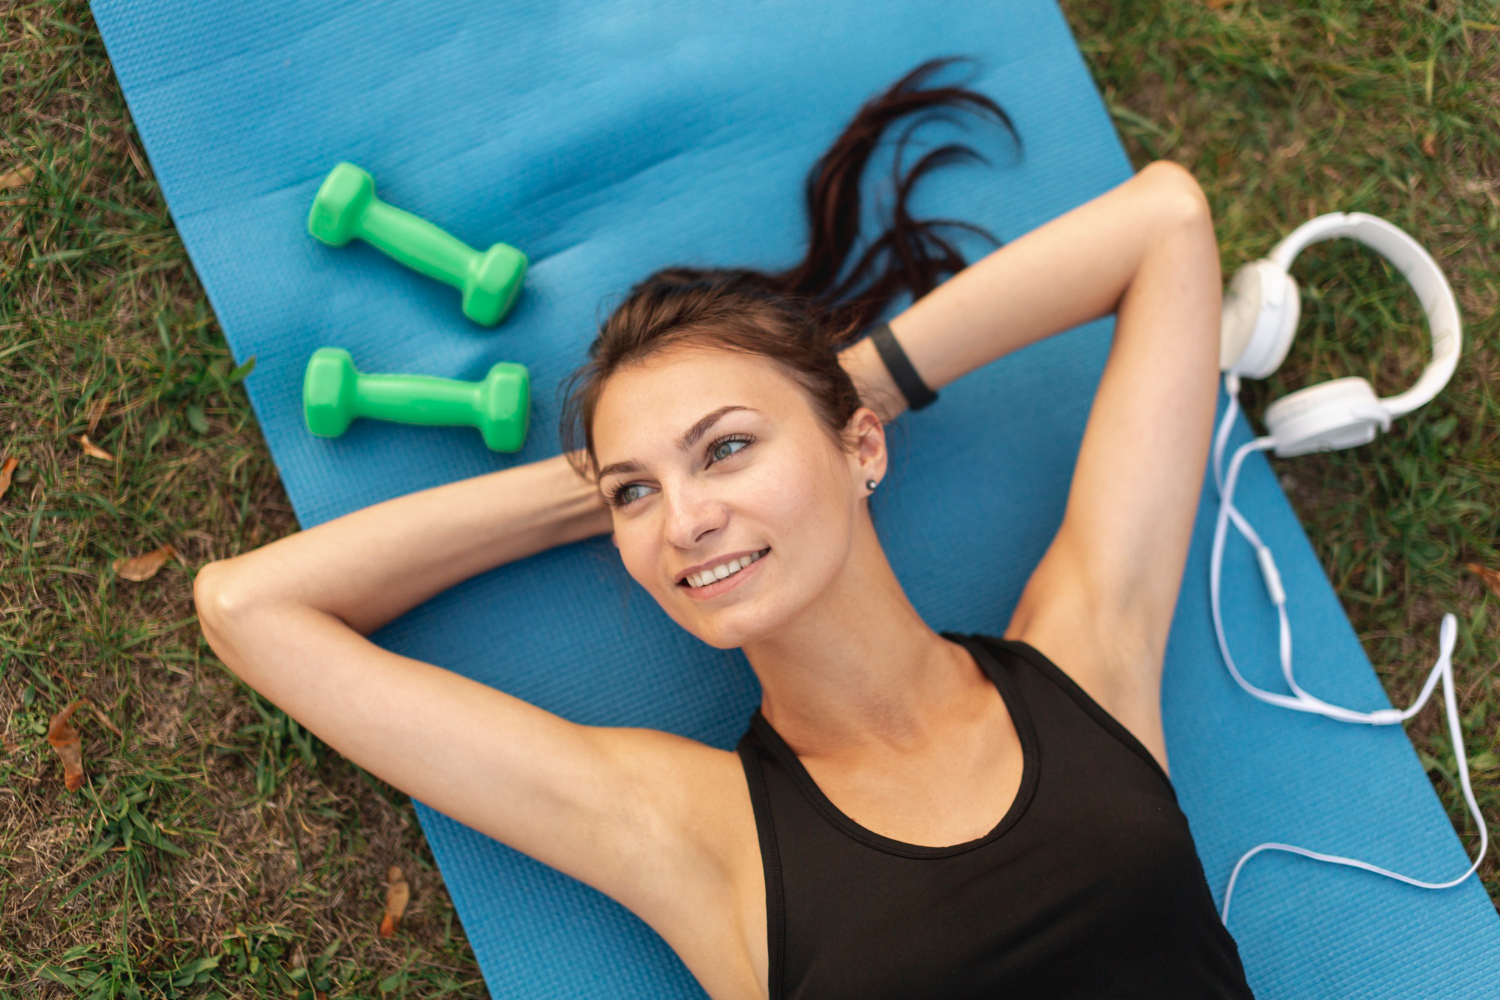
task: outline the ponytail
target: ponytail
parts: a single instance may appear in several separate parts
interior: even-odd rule
[[[769,277],[778,290],[810,301],[825,311],[836,343],[846,342],[873,322],[897,295],[907,291],[915,301],[966,265],[963,257],[941,233],[943,229],[968,230],[999,244],[991,234],[971,224],[950,220],[916,220],[909,210],[910,197],[918,181],[937,168],[966,160],[985,162],[972,147],[952,142],[925,153],[904,176],[901,171],[905,149],[917,127],[950,111],[967,111],[998,124],[1019,143],[1012,121],[994,100],[978,92],[955,86],[922,88],[928,80],[959,60],[948,58],[924,62],[862,108],[813,168],[806,182],[805,196],[810,235],[806,257],[789,270]],[[873,153],[892,124],[913,117],[898,140],[893,166],[895,203],[887,229],[865,249],[851,268],[847,266],[861,229],[861,177]]]
[[[923,123],[965,111],[997,124],[1019,144],[1012,120],[997,103],[983,94],[957,86],[923,87],[932,77],[959,60],[948,58],[924,62],[864,106],[810,171],[804,190],[810,234],[806,256],[788,270],[666,268],[638,283],[603,324],[588,353],[589,361],[564,385],[563,445],[570,454],[582,450],[593,461],[593,417],[604,383],[617,369],[665,348],[685,342],[766,356],[804,387],[830,432],[841,431],[862,401],[836,356],[904,292],[916,300],[966,264],[943,230],[966,230],[999,244],[989,233],[971,224],[952,220],[917,220],[908,206],[918,180],[942,166],[985,159],[967,145],[952,142],[928,151],[903,174],[903,155],[914,133]],[[895,202],[887,227],[850,263],[860,236],[862,212],[861,179],[870,158],[897,121],[909,122],[898,138],[893,166]]]

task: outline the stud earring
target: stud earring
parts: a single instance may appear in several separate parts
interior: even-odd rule
[[[867,489],[871,491],[875,490],[878,484],[875,479],[868,479],[865,484]]]

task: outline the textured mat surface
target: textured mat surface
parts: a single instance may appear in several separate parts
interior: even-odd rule
[[[1011,111],[1026,145],[1023,158],[997,140],[988,146],[996,169],[961,168],[942,176],[919,206],[924,212],[971,219],[1010,239],[1126,178],[1130,169],[1065,23],[1051,3],[952,0],[938,8],[905,0],[766,0],[751,4],[569,0],[514,4],[459,0],[440,5],[353,0],[95,0],[94,11],[167,201],[237,358],[259,359],[247,387],[302,524],[310,525],[395,495],[557,452],[555,384],[576,364],[601,312],[638,277],[669,263],[786,265],[801,251],[800,183],[806,170],[863,100],[927,57],[960,52],[980,57],[975,83]],[[1309,719],[1258,705],[1233,687],[1216,658],[1206,609],[1208,511],[1204,511],[1167,660],[1165,708],[1175,779],[1216,894],[1242,851],[1269,838],[1352,854],[1433,879],[1463,870],[1464,855],[1405,735]],[[895,469],[875,512],[898,574],[929,622],[942,629],[998,632],[1059,519],[1070,470],[1111,330],[1100,322],[1011,356],[945,391],[941,404],[897,423]],[[727,747],[739,736],[758,693],[741,657],[710,650],[676,629],[626,577],[607,541],[546,554],[464,584],[385,629],[381,642],[493,684],[582,722],[661,726]],[[1233,925],[1253,984],[1261,996],[1490,996],[1500,981],[1500,921],[1477,883],[1437,895],[1291,858],[1256,859],[1237,894]],[[425,808],[422,821],[495,997],[659,997],[699,995],[691,979],[655,935],[611,901]],[[341,440],[312,439],[300,424],[300,375],[310,351],[326,343],[350,348],[360,368],[476,378],[499,359],[530,365],[537,394],[530,445],[515,458],[489,454],[475,433],[360,422]],[[476,247],[504,239],[526,250],[534,264],[515,314],[494,332],[468,323],[455,291],[403,269],[362,244],[331,250],[306,236],[303,220],[320,179],[341,158],[371,169],[383,198],[432,219]],[[1256,457],[1242,487],[1243,505],[1275,547],[1290,586],[1303,682],[1321,695],[1372,708],[1387,702],[1269,467]],[[1254,677],[1274,682],[1274,626],[1248,555],[1236,549],[1226,580],[1233,637]]]

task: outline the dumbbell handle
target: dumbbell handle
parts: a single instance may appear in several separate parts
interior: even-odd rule
[[[424,274],[454,286],[462,288],[478,253],[458,239],[424,219],[373,197],[357,224],[358,234],[365,240],[396,260]]]
[[[358,374],[358,386],[354,409],[361,416],[409,424],[436,426],[472,425],[480,411],[485,384],[424,375],[406,374],[362,374]]]

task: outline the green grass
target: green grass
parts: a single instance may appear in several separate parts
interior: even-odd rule
[[[0,177],[21,168],[35,176],[0,193],[0,452],[20,459],[15,483],[0,503],[0,705],[4,712],[0,788],[0,997],[86,997],[484,996],[484,986],[407,800],[333,755],[225,673],[202,642],[191,614],[192,569],[295,529],[288,506],[217,326],[168,216],[84,4],[71,1],[0,6]],[[1463,564],[1500,568],[1500,319],[1500,268],[1492,238],[1500,229],[1500,18],[1492,3],[1205,3],[1200,0],[1071,0],[1064,6],[1137,164],[1167,156],[1195,170],[1216,209],[1226,273],[1315,212],[1358,209],[1389,217],[1423,239],[1451,277],[1466,318],[1466,355],[1445,394],[1372,447],[1278,464],[1285,484],[1395,702],[1406,703],[1430,662],[1443,609],[1461,620],[1457,672],[1478,790],[1492,825],[1500,818],[1500,767],[1493,750],[1500,710],[1500,603]],[[1248,393],[1257,416],[1269,394],[1335,374],[1365,374],[1386,392],[1406,384],[1425,355],[1413,297],[1368,253],[1334,245],[1310,251],[1298,266],[1307,318],[1285,373]],[[49,716],[79,696],[98,708],[77,713],[90,784],[70,795],[44,736]],[[1454,791],[1448,738],[1432,709],[1409,729],[1460,831],[1473,832]],[[414,896],[400,935],[376,937],[388,864],[405,870]],[[183,556],[144,584],[116,579],[110,562],[170,542]],[[74,438],[85,433],[119,460],[87,458]],[[1492,895],[1500,896],[1494,863],[1483,870]]]
[[[6,748],[0,766],[0,996],[172,997],[245,996],[484,996],[478,970],[407,799],[329,754],[286,718],[240,685],[212,659],[196,628],[190,594],[193,568],[294,530],[291,513],[223,340],[148,169],[97,34],[83,3],[0,6],[0,177],[17,168],[35,171],[31,182],[0,192],[0,452],[20,459],[15,482],[0,503],[0,692]],[[117,737],[88,709],[77,713],[90,784],[67,794],[44,734],[51,714],[84,696],[123,734]],[[402,932],[388,941],[378,938],[386,867],[400,865],[414,890]],[[168,543],[183,555],[144,584],[116,579],[110,562]],[[119,461],[88,458],[73,438],[86,433]]]

